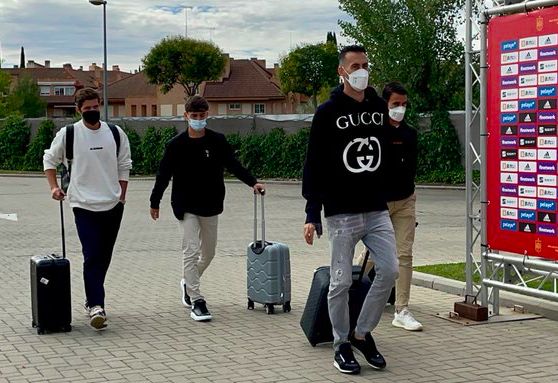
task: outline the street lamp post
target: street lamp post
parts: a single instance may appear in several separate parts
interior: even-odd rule
[[[108,110],[109,106],[108,93],[107,89],[108,87],[107,73],[108,69],[107,62],[107,52],[106,29],[106,8],[107,0],[89,0],[90,3],[97,6],[102,4],[103,8],[103,35],[104,57],[103,84],[103,94],[104,114],[104,118],[105,122],[108,122]]]
[[[185,15],[185,38],[188,38],[188,9],[192,9],[192,6],[186,6],[186,5],[182,7],[184,7]]]

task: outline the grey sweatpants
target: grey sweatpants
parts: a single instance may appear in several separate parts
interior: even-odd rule
[[[361,239],[368,248],[375,264],[376,276],[363,304],[357,323],[355,331],[357,336],[362,337],[368,332],[372,331],[378,324],[388,298],[398,276],[398,264],[393,226],[390,219],[388,210],[354,214],[343,214],[327,217],[326,220],[331,252],[331,273],[328,297],[328,308],[333,330],[335,350],[341,344],[347,342],[350,330],[348,297],[348,292],[352,282],[352,268],[355,246]]]

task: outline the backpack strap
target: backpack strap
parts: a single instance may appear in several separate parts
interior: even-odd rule
[[[113,135],[116,145],[116,151],[117,159],[119,155],[120,143],[120,134],[116,125],[108,123],[107,125],[108,125]]]
[[[74,131],[74,125],[72,124],[66,126],[65,148],[65,156],[69,163],[73,160],[73,153]]]

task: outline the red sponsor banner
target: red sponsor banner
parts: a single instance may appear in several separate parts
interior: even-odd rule
[[[557,132],[558,116],[558,6],[528,13],[491,18],[488,27],[488,85],[487,116],[488,120],[487,179],[488,206],[487,211],[487,243],[490,249],[543,257],[558,260],[558,136]]]

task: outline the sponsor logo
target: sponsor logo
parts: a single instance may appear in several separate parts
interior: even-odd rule
[[[520,220],[531,221],[535,221],[536,219],[536,213],[535,211],[523,210],[519,210],[519,218]]]
[[[504,218],[517,220],[518,216],[518,212],[516,209],[502,208],[501,209],[501,218]]]
[[[556,96],[556,86],[546,86],[544,87],[539,87],[538,89],[538,93],[539,97]]]
[[[504,159],[517,159],[518,157],[518,151],[516,150],[502,150],[501,153],[501,158]],[[536,156],[535,157],[536,159]]]
[[[531,197],[535,198],[537,195],[537,188],[533,186],[519,186],[518,191],[519,198],[520,197]]]
[[[556,172],[557,166],[556,168],[556,163],[550,162],[538,162],[537,165],[538,172],[545,173],[550,173],[555,174]]]
[[[521,172],[532,173],[536,173],[537,169],[537,164],[536,162],[532,162],[520,161],[518,165],[519,165],[519,171]]]
[[[541,125],[538,127],[538,131],[539,135],[556,135],[557,130],[556,125]]]
[[[538,100],[538,109],[544,109],[542,110],[549,109],[556,109],[557,107],[557,100],[555,99],[542,99]]]
[[[529,123],[536,122],[537,118],[536,113],[520,113],[519,116],[519,122],[522,123]]]
[[[558,68],[558,61],[556,60],[550,60],[546,61],[542,61],[538,62],[538,71],[541,72],[552,72],[557,70]]]
[[[519,77],[519,84],[521,87],[530,86],[536,86],[537,84],[537,75],[533,74],[534,75],[524,75]]]
[[[525,74],[530,73],[535,73],[537,70],[537,64],[535,63],[526,63],[524,64],[519,64],[519,73]],[[506,68],[506,70],[511,70],[515,69],[509,67],[517,66],[517,64],[513,64],[506,67],[502,67],[501,68],[501,72]],[[509,73],[509,75],[513,75],[516,73]],[[506,75],[508,74],[502,73],[500,74],[502,75]]]
[[[539,198],[554,199],[556,199],[557,194],[556,192],[556,188],[544,187],[538,187],[537,191],[539,192],[537,193]]]
[[[520,149],[518,155],[519,159],[522,160],[536,160],[537,158],[537,153],[535,149]]]
[[[511,185],[501,185],[501,194],[504,195],[513,196],[517,196],[517,186]]]
[[[519,230],[520,232],[529,233],[534,233],[536,229],[535,225],[531,223],[519,222]]]
[[[537,159],[539,160],[552,161],[556,161],[557,157],[557,153],[556,149],[539,149],[537,155]]]
[[[518,78],[516,77],[502,77],[501,80],[501,86],[504,87],[513,87],[513,86],[517,87],[518,85]]]
[[[510,207],[517,208],[518,204],[518,198],[514,197],[507,197],[504,196],[500,197],[500,206],[503,207]]]
[[[518,74],[519,72],[518,64],[512,64],[508,65],[502,65],[501,68],[501,76],[513,76]],[[536,71],[536,64],[530,64],[533,65],[535,68]]]
[[[556,227],[553,225],[546,225],[540,224],[542,225],[537,225],[537,233],[543,235],[556,235]]]
[[[539,36],[538,41],[539,48],[540,47],[557,45],[558,41],[558,34],[549,34],[551,35],[547,35]],[[513,41],[509,40],[511,41],[507,41],[507,43],[510,43],[509,47]],[[502,50],[504,50],[503,47],[504,42],[503,44],[502,42]],[[505,49],[508,50],[513,50],[511,49]]]
[[[536,138],[532,137],[533,138],[520,138],[519,141],[519,146],[522,147],[536,147],[536,142],[537,144]],[[504,140],[503,138],[502,140]]]
[[[517,114],[516,114],[505,113],[501,114],[501,123],[505,124],[506,123],[516,123],[517,121]]]
[[[556,175],[552,175],[546,174],[548,175],[543,174],[539,174],[538,177],[538,185],[543,186],[557,186],[557,179]]]
[[[542,251],[542,239],[541,241],[538,237],[535,241],[535,250],[538,254],[539,253]],[[539,30],[539,31],[542,30],[542,17],[539,16],[537,19],[537,30]],[[540,30],[539,28],[539,18],[541,21],[540,25],[541,23]]]
[[[517,126],[511,126],[507,125],[509,126],[501,126],[501,135],[517,135]]]
[[[519,131],[520,135],[532,135],[536,134],[536,129],[534,125],[520,125],[519,127]]]
[[[540,210],[551,211],[555,211],[556,209],[556,203],[555,201],[543,200],[538,200],[537,203],[537,208]]]
[[[528,88],[520,88],[519,93],[519,98],[521,99],[525,99],[537,97],[537,88],[535,87],[530,87]]]
[[[519,52],[519,56],[518,58],[520,62],[531,61],[536,60],[537,58],[537,49],[532,49],[528,50],[523,50]],[[512,55],[512,53],[508,53],[506,54],[502,54],[502,59],[504,55]],[[512,61],[509,61],[510,64]],[[518,61],[513,61],[513,62],[517,62]]]
[[[544,26],[544,18],[542,16],[538,16],[536,20],[536,30],[539,32],[543,30]]]
[[[519,102],[519,109],[522,110],[528,110],[535,109],[536,105],[536,100],[524,100]]]
[[[557,137],[553,137],[549,136],[547,137],[538,137],[537,142],[538,147],[541,148],[556,148],[557,146]]]
[[[543,212],[538,212],[537,217],[537,221],[541,222],[550,223],[556,223],[556,215],[555,213]]]
[[[529,185],[536,185],[536,175],[532,174],[520,174],[519,177],[519,182],[520,184]],[[501,173],[501,177],[504,174],[509,174],[507,173]],[[511,182],[506,182],[509,183],[513,183]],[[509,173],[512,174],[514,173]]]
[[[557,84],[558,80],[558,76],[557,73],[549,73],[545,74],[540,74],[538,77],[538,84],[541,85],[546,85]]]
[[[549,58],[556,57],[557,55],[557,49],[555,48],[543,48],[539,50],[539,59]]]
[[[524,198],[519,198],[519,207],[522,209],[536,210],[536,205],[537,205],[536,201],[538,200],[534,199]]]
[[[501,222],[501,230],[513,231],[517,231],[517,222],[512,220],[506,220],[502,219]]]
[[[518,98],[518,89],[516,88],[512,88],[508,89],[505,89],[501,90],[501,100],[513,100]]]
[[[517,184],[518,182],[518,174],[516,173],[501,173],[500,175],[501,179],[501,183],[506,184]],[[537,183],[536,182],[533,175],[533,183]]]
[[[503,101],[505,102],[501,102],[501,111],[504,112],[517,112],[518,110],[518,101]]]
[[[501,56],[501,63],[504,64],[514,63],[518,62],[519,58],[519,56],[518,52],[512,52],[508,53],[502,53]]]
[[[518,142],[517,139],[518,138],[502,138],[501,141],[501,145],[504,147],[516,147]]]
[[[533,48],[538,46],[538,41],[537,37],[527,37],[529,38],[524,38],[520,39],[520,49],[524,49]]]
[[[538,116],[538,120],[541,122],[556,122],[556,113],[552,112],[539,112]]]
[[[516,40],[507,40],[509,41],[505,41],[501,42],[501,50],[504,51],[508,51],[517,50],[518,48],[518,41]]]
[[[500,170],[503,171],[516,172],[518,169],[518,162],[516,161],[501,161],[501,165]]]

